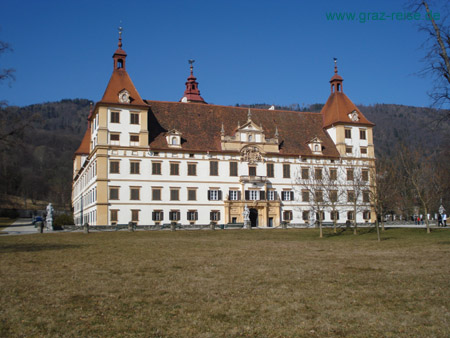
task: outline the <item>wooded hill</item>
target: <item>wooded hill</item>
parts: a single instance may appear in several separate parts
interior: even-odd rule
[[[86,128],[90,101],[83,99],[65,99],[58,102],[51,102],[21,107],[6,107],[0,111],[2,134],[4,135],[15,126],[23,124],[27,125],[23,130],[1,140],[0,145],[0,206],[4,208],[12,205],[8,202],[8,196],[14,196],[35,201],[41,200],[51,202],[61,208],[70,209],[73,152],[78,148]],[[372,106],[357,105],[368,119],[376,124],[374,136],[377,157],[382,158],[393,156],[397,144],[402,143],[412,147],[420,146],[431,152],[450,144],[450,126],[448,121],[439,122],[439,110],[390,104],[377,104]],[[295,104],[290,106],[276,106],[277,109],[320,112],[323,104],[314,104],[305,108]],[[256,104],[254,105],[239,105],[245,107],[270,108],[265,104]]]

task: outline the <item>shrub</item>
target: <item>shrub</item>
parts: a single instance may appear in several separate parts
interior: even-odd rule
[[[74,221],[72,215],[66,214],[62,214],[56,216],[53,222],[53,226],[56,231],[57,228],[61,228],[64,225],[74,225]]]

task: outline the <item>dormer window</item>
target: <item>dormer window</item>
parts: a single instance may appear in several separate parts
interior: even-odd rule
[[[309,143],[308,141],[308,146],[309,146],[313,154],[322,154],[322,142],[318,137],[314,137]]]
[[[252,136],[250,133],[248,136],[248,141],[251,142],[252,142]]]
[[[181,146],[181,133],[178,131],[174,129],[166,133],[166,140],[169,147],[176,148],[180,148]]]

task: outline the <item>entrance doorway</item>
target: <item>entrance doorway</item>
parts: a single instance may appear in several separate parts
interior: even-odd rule
[[[249,218],[250,216],[251,227],[257,227],[258,225],[258,213],[257,209],[252,208],[251,210],[250,208],[250,213]]]

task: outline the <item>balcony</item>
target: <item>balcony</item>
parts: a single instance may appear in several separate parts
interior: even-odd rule
[[[249,183],[264,183],[267,181],[267,177],[265,176],[252,176],[246,175],[244,176],[240,176],[240,182]]]

